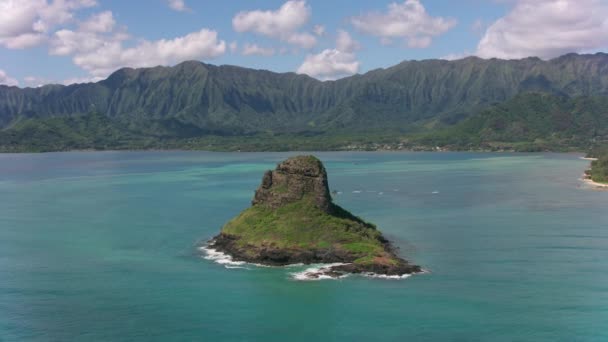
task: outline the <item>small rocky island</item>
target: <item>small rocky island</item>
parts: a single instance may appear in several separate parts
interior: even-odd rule
[[[296,156],[283,161],[273,170],[265,173],[252,201],[252,206],[227,223],[218,235],[209,242],[209,246],[215,250],[230,255],[234,260],[276,266],[300,263],[308,264],[317,263],[332,263],[337,264],[323,269],[316,276],[338,277],[351,273],[359,273],[390,276],[400,276],[422,271],[420,267],[409,263],[397,255],[395,250],[391,245],[373,225],[364,221],[332,202],[329,190],[326,171],[321,161],[313,156]]]

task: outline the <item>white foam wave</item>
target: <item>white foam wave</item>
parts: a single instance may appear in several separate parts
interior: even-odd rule
[[[198,248],[205,253],[204,259],[212,261],[224,266],[225,268],[230,269],[251,269],[245,266],[253,266],[267,268],[285,268],[300,267],[305,265],[301,263],[284,265],[285,266],[277,266],[267,265],[255,263],[250,263],[243,261],[235,261],[231,256],[227,254],[212,248],[215,242],[213,241],[205,245]]]
[[[241,266],[247,263],[243,261],[234,261],[231,256],[215,249],[211,248],[212,245],[203,246],[198,248],[206,254],[204,257],[205,259],[213,261],[219,264],[223,265],[227,268],[246,268]]]
[[[343,263],[334,263],[330,264],[314,265],[302,271],[298,272],[291,273],[293,279],[303,281],[333,280],[340,279],[348,276],[348,274],[341,275],[337,277],[326,274],[326,272],[330,271],[331,267],[335,266],[346,265]]]
[[[363,192],[359,190],[354,190],[356,191],[352,191],[352,193],[358,193],[356,194]]]
[[[363,276],[371,278],[386,279],[392,279],[396,280],[409,278],[413,274],[393,275],[388,275],[372,273],[362,273]]]

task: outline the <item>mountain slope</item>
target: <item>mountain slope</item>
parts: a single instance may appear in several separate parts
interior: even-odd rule
[[[15,130],[22,130],[22,122],[29,122],[32,126],[56,118],[81,117],[96,113],[108,118],[110,124],[141,140],[178,140],[211,137],[245,137],[253,135],[294,135],[377,134],[398,135],[454,125],[472,116],[484,108],[506,101],[521,93],[538,92],[564,97],[608,96],[608,55],[599,53],[592,55],[569,54],[549,61],[532,58],[517,60],[482,59],[471,57],[455,61],[435,60],[407,61],[386,69],[380,69],[334,81],[322,82],[304,75],[256,70],[231,66],[215,66],[193,61],[185,62],[175,66],[135,69],[123,68],[101,82],[66,86],[52,85],[35,88],[0,87],[0,136],[19,135]],[[26,137],[16,143],[26,144]]]
[[[424,134],[416,140],[422,145],[446,147],[450,149],[467,149],[480,147],[517,149],[526,150],[536,149],[547,150],[566,149],[570,147],[579,148],[586,148],[599,143],[608,142],[608,97],[600,96],[581,96],[572,98],[541,93],[522,93],[511,99],[483,110],[460,123],[445,129]]]

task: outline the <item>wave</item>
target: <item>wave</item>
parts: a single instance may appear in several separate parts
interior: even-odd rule
[[[404,279],[408,278],[412,276],[412,274],[394,275],[388,275],[372,273],[362,273],[361,275],[365,277],[371,278],[384,279],[393,279],[395,280]]]
[[[307,281],[330,280],[335,280],[345,278],[350,274],[335,275],[327,274],[331,271],[331,267],[335,266],[346,265],[343,263],[333,263],[329,264],[318,264],[299,272],[294,272],[290,274],[294,280]]]
[[[205,253],[204,259],[212,261],[221,265],[228,269],[251,269],[246,266],[264,267],[267,268],[286,268],[301,267],[305,265],[301,263],[278,266],[273,266],[233,260],[232,256],[212,248],[214,242],[210,242],[209,244],[199,247],[199,250]],[[353,274],[344,274],[330,271],[332,267],[337,266],[346,265],[346,263],[330,263],[328,264],[314,264],[302,271],[290,273],[292,279],[302,281],[336,280],[345,278]],[[406,279],[413,274],[395,275],[387,275],[372,273],[361,273],[360,275],[368,278],[385,279]],[[426,273],[425,270],[420,273]]]
[[[227,268],[247,268],[242,266],[247,263],[243,261],[234,261],[232,256],[217,250],[213,249],[211,244],[209,245],[202,246],[198,249],[202,251],[206,254],[204,257],[205,259],[213,261],[219,264],[223,265]]]
[[[402,280],[410,277],[414,274],[392,275],[379,274],[368,272],[370,273],[350,274],[351,273],[344,274],[332,273],[331,267],[335,266],[346,265],[345,263],[334,263],[330,264],[318,264],[299,272],[295,272],[291,273],[292,279],[302,281],[336,280],[345,278],[352,275],[357,275],[369,278],[393,280]],[[428,273],[424,270],[418,273]]]
[[[245,266],[252,266],[268,268],[285,268],[300,267],[305,265],[301,263],[284,265],[285,266],[276,266],[253,263],[242,261],[236,261],[229,255],[225,253],[212,248],[214,244],[214,241],[212,241],[207,244],[199,247],[199,250],[205,253],[204,259],[209,260],[224,266],[229,269],[250,269]]]

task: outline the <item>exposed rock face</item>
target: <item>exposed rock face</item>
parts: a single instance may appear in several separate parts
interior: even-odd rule
[[[329,191],[326,171],[321,162],[316,158],[312,156],[296,156],[288,159],[280,163],[274,171],[267,171],[264,175],[260,187],[256,190],[252,205],[264,205],[274,209],[287,204],[301,200],[306,196],[312,196],[317,207],[326,213],[330,213],[332,208],[331,197]]]
[[[228,254],[235,260],[276,266],[298,263],[341,263],[342,265],[329,267],[321,273],[332,277],[352,273],[370,273],[394,276],[420,272],[421,268],[397,256],[396,251],[375,227],[333,203],[329,191],[327,174],[322,162],[313,156],[296,156],[279,163],[275,170],[266,172],[259,187],[256,191],[250,207],[226,224],[219,235],[208,244],[214,249]]]

